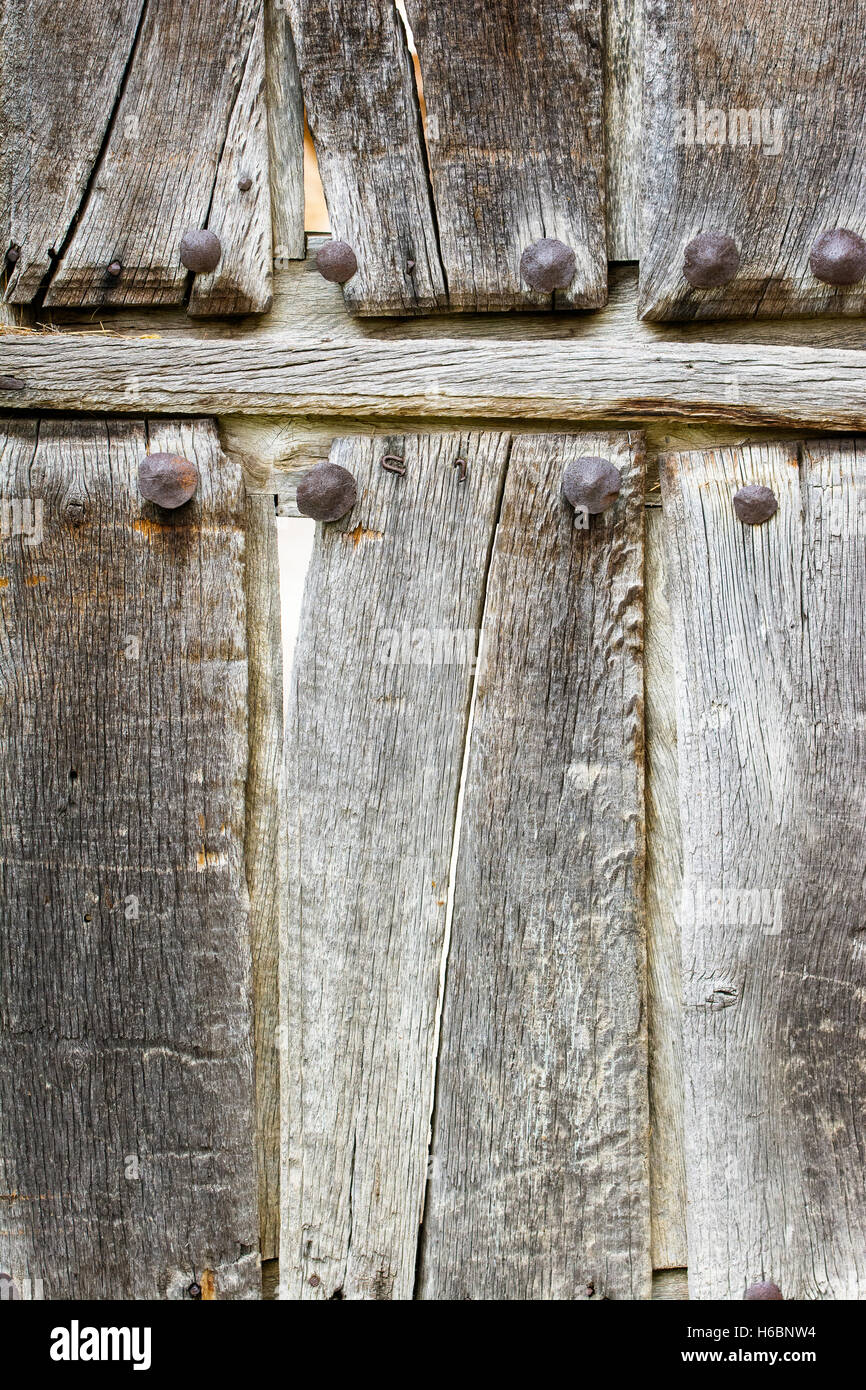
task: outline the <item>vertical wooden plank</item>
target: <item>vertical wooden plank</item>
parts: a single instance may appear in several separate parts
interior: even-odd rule
[[[54,0],[6,0],[0,11],[0,228],[2,256],[12,246],[20,253],[4,295],[9,302],[27,303],[35,296],[52,266],[52,254],[60,250],[82,198],[117,102],[144,8],[144,0],[81,0],[74,4],[59,4]]]
[[[347,307],[362,314],[410,314],[447,305],[447,289],[440,260],[415,81],[403,27],[393,4],[359,5],[352,0],[287,0],[311,129],[334,238],[349,243],[357,254],[358,272],[343,286]]]
[[[690,1294],[696,1298],[739,1298],[752,1281],[773,1280],[787,1299],[858,1299],[866,1293],[866,1191],[863,1180],[865,1088],[862,1060],[864,1041],[863,864],[866,845],[866,676],[863,659],[866,619],[866,448],[862,439],[805,444],[799,471],[797,445],[757,445],[670,457],[663,473],[675,617],[684,881],[682,909]],[[744,527],[733,514],[731,495],[746,481],[771,486],[778,500],[778,513],[764,526]]]
[[[577,268],[569,287],[555,294],[559,307],[598,307],[607,300],[601,0],[566,7],[553,0],[516,5],[510,0],[455,5],[444,0],[407,0],[406,7],[421,64],[426,112],[427,147],[450,307],[459,311],[553,307],[554,295],[533,292],[519,274],[522,251],[541,237],[556,238],[574,250]]]
[[[436,1014],[454,821],[487,564],[510,438],[502,433],[337,440],[330,457],[356,475],[359,501],[344,521],[317,529],[291,683],[287,734],[288,904],[281,953],[282,1011],[286,1028],[282,1075],[281,1294],[287,1298],[411,1299],[428,1151]],[[406,477],[383,471],[379,461],[388,452],[405,457]],[[464,482],[454,460],[469,460]]]
[[[644,0],[607,0],[604,9],[605,38],[604,49],[604,131],[606,161],[607,254],[610,261],[638,261],[640,254],[641,199],[644,154],[642,140]]]
[[[265,38],[268,123],[274,265],[284,269],[291,259],[303,259],[305,254],[304,145],[304,115],[300,79],[286,0],[265,0]]]
[[[262,48],[257,39],[262,0],[226,0],[218,5],[190,5],[181,0],[165,0],[146,8],[139,39],[82,215],[54,274],[44,301],[49,305],[178,304],[184,299],[189,274],[179,260],[179,245],[186,231],[206,226],[227,240],[219,274],[233,278],[252,295],[245,272],[245,248],[229,231],[236,220],[242,225],[249,195],[229,183],[235,152],[227,143],[242,86],[250,97],[262,79]],[[248,169],[253,179],[253,201],[266,200],[267,165]],[[225,181],[220,193],[223,216],[218,224],[212,206],[224,159]],[[244,157],[266,158],[266,144],[259,137],[250,141]],[[114,261],[123,268],[115,277],[106,272]]]
[[[0,1265],[18,1280],[42,1280],[45,1298],[181,1298],[194,1279],[218,1298],[258,1297],[247,904],[243,860],[247,680],[243,583],[243,498],[240,474],[220,453],[215,428],[209,421],[34,420],[6,420],[0,448],[4,531],[0,593],[0,717],[6,740],[0,775],[0,1188],[5,1195]],[[197,497],[178,513],[163,514],[139,496],[135,474],[147,446],[194,458],[202,475]]]
[[[279,574],[274,495],[248,493],[246,503],[246,565],[249,666],[249,765],[246,800],[245,862],[250,901],[256,1093],[256,1135],[261,1259],[271,1260],[278,1256],[279,1218],[279,1056],[277,1038],[279,1015],[278,961],[280,885],[284,881],[283,858],[285,850],[281,810],[281,771],[283,747],[283,687]]]
[[[484,617],[485,639],[467,770],[441,1039],[430,1182],[425,1213],[420,1291],[423,1298],[510,1300],[650,1297],[650,1263],[646,1011],[645,1007],[642,604],[645,460],[640,435],[516,437],[494,549]],[[559,491],[565,463],[579,454],[604,455],[622,469],[624,489],[614,507],[580,530]]]
[[[844,227],[866,238],[866,104],[862,100],[864,52],[863,16],[859,0],[836,0],[831,8],[811,0],[768,0],[747,10],[736,0],[646,0],[645,189],[640,299],[641,316],[656,320],[833,313],[862,315],[866,309],[866,279],[839,289],[818,280],[810,270],[810,252],[815,239],[826,230]],[[700,232],[718,232],[734,239],[741,259],[738,273],[723,287],[694,289],[683,278],[683,249]]]

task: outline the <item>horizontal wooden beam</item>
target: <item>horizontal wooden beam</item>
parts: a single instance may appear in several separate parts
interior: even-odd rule
[[[866,425],[866,350],[692,342],[687,344],[569,341],[369,339],[343,342],[301,340],[290,335],[255,339],[136,339],[116,335],[29,333],[0,336],[0,407],[48,410],[319,415],[369,417],[403,413],[441,420],[479,418],[634,421],[660,416],[809,429],[863,429]]]

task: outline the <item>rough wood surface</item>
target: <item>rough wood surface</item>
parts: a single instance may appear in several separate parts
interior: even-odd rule
[[[337,441],[331,457],[357,477],[360,501],[344,521],[318,528],[291,682],[287,736],[288,902],[281,951],[283,1058],[281,1289],[286,1298],[408,1299],[412,1297],[432,1104],[434,1040],[453,830],[487,565],[510,440],[508,435],[454,435]],[[405,478],[380,468],[385,452],[405,456]],[[469,462],[464,483],[453,462],[463,455]]]
[[[866,1039],[863,866],[866,843],[866,677],[864,671],[866,448],[863,438],[801,445],[779,445],[671,456],[663,475],[674,616],[684,883],[682,907],[689,1269],[691,1297],[737,1299],[754,1280],[773,1280],[787,1299],[862,1299],[866,1293],[866,1188],[863,1177],[865,1086],[862,1058]],[[731,496],[745,482],[765,483],[777,494],[779,512],[763,526],[745,527],[733,515]]]
[[[523,436],[513,445],[488,584],[480,667],[466,779],[438,1069],[430,1180],[425,1210],[419,1290],[421,1298],[501,1300],[650,1297],[650,1256],[646,1012],[645,999],[642,601],[644,498],[641,437],[584,435],[579,437]],[[581,530],[560,492],[563,467],[577,452],[610,458],[624,473],[623,491],[614,507]]]
[[[677,746],[672,644],[662,512],[658,506],[646,509],[646,640],[645,644],[647,868],[646,879],[649,1045],[650,1155],[652,1233],[652,1263],[655,1270],[686,1266],[687,1257],[685,1210],[686,1204],[683,1125],[682,997],[679,916],[682,870],[678,795]]]
[[[303,259],[305,254],[304,154],[304,113],[300,79],[286,0],[265,0],[265,38],[269,150],[274,265],[283,268],[293,259]]]
[[[42,1279],[45,1298],[181,1298],[192,1280],[207,1281],[216,1298],[258,1297],[248,928],[243,856],[247,673],[243,578],[243,501],[240,474],[221,454],[210,422],[74,421],[19,418],[5,422],[0,455],[4,520],[0,593],[0,706],[6,746],[0,766],[0,894],[4,924],[0,950],[0,1188],[4,1195],[0,1266],[18,1279]],[[202,475],[197,498],[180,513],[162,514],[138,495],[135,473],[148,446],[194,457]],[[6,527],[10,499],[29,500],[42,540]]]
[[[831,7],[811,0],[767,0],[746,10],[735,0],[646,0],[645,199],[641,264],[641,312],[655,319],[828,313],[862,315],[866,309],[866,279],[844,289],[832,288],[813,277],[808,263],[812,244],[821,232],[838,226],[866,236],[866,105],[863,100],[864,37],[862,0],[837,0]],[[683,248],[701,230],[731,235],[741,252],[740,270],[732,281],[718,289],[692,290],[682,276]]]
[[[519,272],[522,250],[541,237],[558,238],[575,252],[577,269],[569,288],[555,294],[559,307],[598,307],[607,297],[601,0],[564,7],[556,0],[519,4],[506,0],[454,4],[444,0],[407,0],[406,7],[419,56],[426,110],[426,145],[449,305],[452,310],[552,307],[554,296],[531,291]]]
[[[246,562],[249,668],[249,766],[247,782],[245,860],[250,902],[250,934],[252,953],[256,1092],[256,1131],[261,1259],[272,1260],[278,1253],[279,1219],[279,1059],[277,1033],[279,1020],[278,953],[280,885],[283,879],[282,858],[285,852],[281,811],[281,770],[283,746],[283,687],[280,594],[274,498],[272,493],[246,495]]]
[[[604,73],[604,132],[606,159],[607,253],[611,261],[637,261],[639,257],[643,160],[642,129],[644,14],[645,0],[607,0],[604,10],[605,36]]]
[[[186,4],[183,0],[163,0],[146,6],[138,38],[80,218],[54,272],[45,300],[48,305],[177,304],[185,297],[188,275],[179,258],[180,241],[186,231],[207,225],[226,241],[219,277],[235,277],[241,289],[254,299],[254,287],[245,277],[246,253],[235,237],[247,215],[244,199],[267,204],[267,165],[252,169],[255,190],[245,195],[234,186],[235,210],[231,214],[228,175],[236,154],[227,141],[242,87],[250,97],[263,79],[262,45],[257,39],[262,0],[226,0],[218,6]],[[244,150],[246,159],[267,157],[266,140],[250,139]],[[211,203],[217,191],[225,213],[217,225]],[[124,267],[117,278],[108,276],[107,267],[116,260]],[[217,294],[217,312],[225,308],[226,299]],[[251,60],[260,66],[255,75],[250,69]]]
[[[358,258],[358,271],[343,287],[348,308],[364,314],[408,314],[447,306],[447,289],[440,262],[435,219],[429,185],[418,99],[405,33],[393,3],[359,5],[353,0],[288,0],[306,104],[334,238],[350,243]]]
[[[653,1301],[687,1301],[689,1297],[688,1284],[688,1272],[686,1267],[654,1270],[651,1296]]]

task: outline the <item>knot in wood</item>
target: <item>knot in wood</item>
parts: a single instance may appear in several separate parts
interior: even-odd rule
[[[701,232],[687,244],[684,252],[683,273],[685,279],[694,288],[711,288],[725,285],[735,276],[740,264],[740,256],[736,244],[730,236],[716,232]]]
[[[613,505],[621,489],[622,479],[620,471],[606,459],[592,456],[583,456],[571,461],[564,471],[562,481],[562,493],[568,503],[575,508],[582,508],[591,515],[599,514]]]
[[[324,460],[308,471],[297,485],[297,503],[300,514],[321,521],[337,521],[349,512],[357,500],[357,485],[354,476],[347,470],[339,465]]]
[[[820,234],[813,244],[810,256],[810,269],[816,278],[831,285],[844,286],[853,284],[866,277],[866,242],[861,236],[847,229],[831,229]]]
[[[145,456],[139,468],[138,479],[139,490],[144,498],[165,509],[174,509],[183,505],[193,497],[199,481],[198,469],[193,462],[179,456],[165,453],[156,453]]]
[[[345,283],[357,272],[358,264],[356,256],[351,246],[346,242],[332,240],[321,247],[316,256],[316,266],[322,276],[327,280],[341,284]]]
[[[208,273],[214,271],[222,256],[221,243],[215,233],[207,229],[196,229],[187,232],[182,238],[180,246],[180,261],[187,269],[195,273]]]
[[[733,506],[738,519],[745,524],[756,525],[765,522],[773,516],[778,509],[778,502],[772,490],[764,485],[752,484],[739,489],[733,498]]]
[[[528,246],[523,252],[520,262],[520,275],[532,289],[544,293],[552,293],[555,289],[566,289],[575,275],[576,260],[574,251],[556,238],[542,238]]]

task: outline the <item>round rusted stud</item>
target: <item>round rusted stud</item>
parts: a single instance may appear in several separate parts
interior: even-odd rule
[[[193,1282],[187,1289],[187,1293],[190,1299],[195,1300],[200,1300],[202,1297],[202,1291],[201,1287],[197,1282]]]
[[[816,278],[830,285],[841,286],[851,285],[866,277],[866,241],[853,231],[838,228],[823,232],[814,241],[810,255],[810,269]]]
[[[238,189],[242,192],[247,192],[253,187],[253,180],[249,174],[243,174],[238,180]]]
[[[354,476],[345,468],[324,460],[308,471],[301,480],[297,489],[297,503],[300,514],[321,521],[336,521],[345,515],[354,505],[357,499],[357,485]]]
[[[581,508],[591,515],[597,515],[608,509],[616,500],[622,485],[622,477],[620,471],[606,459],[592,456],[583,456],[571,461],[564,471],[562,481],[562,493],[568,503],[575,509]]]
[[[785,1301],[781,1291],[775,1283],[769,1282],[758,1282],[748,1287],[743,1295],[744,1301],[778,1300]]]
[[[111,278],[116,279],[121,275],[122,269],[122,264],[116,260],[111,262],[107,268],[107,273]]]
[[[138,475],[139,490],[144,498],[165,509],[175,509],[187,503],[194,496],[199,480],[198,469],[193,462],[179,456],[165,453],[148,454],[140,464]]]
[[[187,269],[195,273],[208,273],[214,270],[220,261],[222,252],[219,239],[214,232],[207,229],[190,230],[183,236],[180,246],[180,261]]]
[[[752,484],[743,487],[734,494],[733,501],[734,510],[739,520],[745,524],[754,525],[760,524],[770,519],[778,509],[778,502],[772,490],[764,485]]]
[[[740,256],[735,242],[729,235],[715,232],[701,232],[688,243],[684,250],[683,276],[693,288],[712,288],[726,285],[736,274],[740,264]]]
[[[343,241],[332,240],[324,244],[317,253],[316,264],[320,274],[327,280],[341,284],[345,283],[354,276],[358,268],[357,258],[351,246]]]
[[[520,262],[520,274],[531,289],[544,293],[567,288],[575,274],[576,260],[574,251],[556,238],[541,238],[524,249]]]

